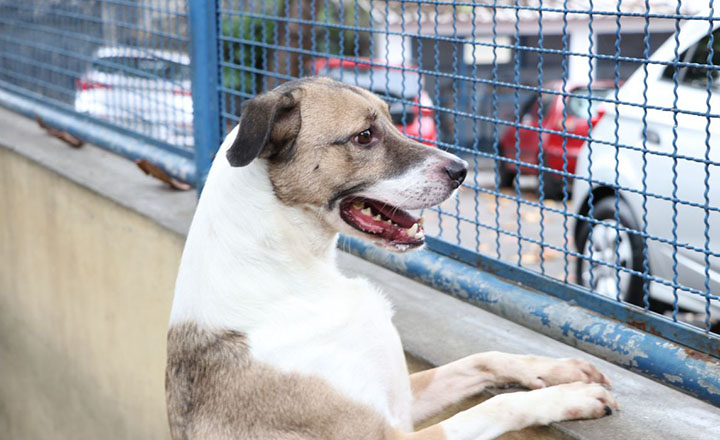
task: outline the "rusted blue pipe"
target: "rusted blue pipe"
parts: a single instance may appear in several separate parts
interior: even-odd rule
[[[40,118],[47,126],[67,132],[83,140],[133,160],[138,159],[147,159],[164,170],[170,175],[183,181],[195,185],[197,181],[194,161],[192,157],[192,153],[168,146],[161,146],[154,143],[149,140],[130,133],[126,133],[120,128],[107,125],[102,122],[83,115],[52,106],[47,102],[42,102],[19,93],[10,92],[0,89],[0,105],[31,118]]]

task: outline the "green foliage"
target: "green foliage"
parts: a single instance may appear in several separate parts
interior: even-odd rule
[[[268,19],[261,19],[244,16],[235,16],[223,21],[221,31],[224,38],[230,37],[237,40],[252,41],[273,45],[276,22]],[[259,46],[230,41],[223,41],[222,56],[223,61],[234,65],[255,68],[262,68],[263,62],[263,57],[268,57],[270,52],[267,48]],[[223,83],[224,87],[246,93],[252,93],[256,75],[251,72],[228,66],[223,66]]]
[[[222,67],[223,87],[249,94],[257,92],[262,74],[253,73],[251,69],[272,69],[273,50],[283,51],[286,41],[290,41],[290,45],[300,44],[298,32],[302,34],[302,42],[306,49],[310,48],[314,36],[314,50],[325,55],[367,56],[369,41],[368,32],[356,32],[352,30],[340,29],[331,25],[343,24],[347,26],[367,27],[369,23],[369,15],[355,2],[344,2],[342,10],[336,2],[324,0],[313,0],[315,8],[314,26],[303,25],[239,15],[223,20],[220,31],[222,39],[222,60],[226,65]],[[302,7],[309,8],[311,3],[306,0],[264,0],[265,4],[256,7],[257,11],[272,16],[284,17],[288,11],[294,18],[298,13],[298,1],[304,2]],[[308,63],[310,58],[303,56],[301,60],[295,53],[287,53],[293,63]],[[259,42],[267,46],[278,45],[277,49],[242,42]],[[359,53],[355,55],[356,39]],[[229,38],[235,41],[225,41]]]
[[[342,21],[340,15],[340,10],[336,3],[326,2],[323,6],[318,8],[316,19],[320,24],[320,30],[316,32],[316,50],[331,55],[338,55],[355,56],[355,40],[357,39],[361,54],[367,46],[368,33],[361,33],[353,30],[339,29],[335,27],[322,26],[325,24],[341,24],[349,26],[367,27],[369,22],[369,16],[366,11],[359,7],[357,2],[347,2],[343,9],[343,20]],[[357,23],[354,21],[357,13]]]

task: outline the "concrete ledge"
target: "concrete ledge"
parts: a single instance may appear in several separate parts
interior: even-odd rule
[[[557,423],[552,428],[572,438],[591,439],[656,440],[681,439],[710,439],[720,426],[720,409],[646,378],[502,318],[349,254],[341,254],[340,265],[348,274],[359,274],[380,284],[396,306],[395,323],[401,334],[405,348],[409,353],[434,365],[440,365],[473,353],[494,350],[557,357],[570,357],[587,359],[600,368],[611,380],[622,410],[611,417],[598,420]]]
[[[589,359],[607,373],[613,382],[622,410],[612,417],[595,421],[567,422],[554,425],[552,429],[564,438],[648,440],[657,439],[711,439],[720,424],[720,409],[530,330],[351,255],[340,254],[340,265],[347,273],[365,276],[382,286],[396,305],[396,322],[408,352],[436,366],[475,352],[494,350],[560,357],[579,357]],[[177,234],[185,234],[195,206],[195,192],[178,192],[166,189],[164,185],[142,174],[132,162],[89,145],[79,150],[71,149],[60,141],[45,134],[34,122],[0,108],[0,146],[41,164],[51,170],[157,222]]]
[[[119,204],[155,220],[163,226],[181,235],[186,235],[195,208],[196,198],[195,191],[178,192],[145,175],[132,161],[89,144],[79,149],[72,148],[63,142],[49,135],[37,125],[34,120],[21,116],[0,106],[0,146],[20,154],[73,181],[114,201]]]

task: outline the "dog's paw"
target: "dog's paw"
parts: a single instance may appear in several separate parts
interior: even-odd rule
[[[536,414],[538,418],[537,423],[544,424],[566,420],[591,419],[603,417],[610,414],[619,409],[618,403],[610,391],[602,385],[597,383],[590,383],[576,382],[574,383],[564,384],[528,392],[528,399],[523,403],[528,406],[530,411]]]
[[[520,385],[530,389],[538,389],[563,384],[576,382],[589,383],[596,383],[611,386],[610,380],[594,366],[585,360],[564,358],[565,359],[557,359],[535,356],[528,356],[523,363],[517,370],[517,380]]]

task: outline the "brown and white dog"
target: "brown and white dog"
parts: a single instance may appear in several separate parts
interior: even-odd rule
[[[391,250],[404,251],[424,244],[422,221],[403,210],[423,208],[442,202],[458,188],[466,174],[466,163],[454,156],[405,138],[393,125],[385,102],[365,90],[327,79],[315,78],[290,82],[246,102],[239,125],[226,138],[210,172],[188,236],[177,281],[169,329],[166,392],[172,439],[257,439],[288,440],[331,439],[425,439],[472,440],[493,438],[507,431],[569,419],[602,417],[617,406],[607,387],[608,379],[585,361],[496,353],[480,353],[429,371],[408,375],[401,342],[392,323],[392,307],[380,291],[364,279],[343,277],[335,265],[337,232],[363,237]],[[500,395],[429,428],[413,433],[413,426],[452,403],[491,386],[518,384],[535,390]]]

